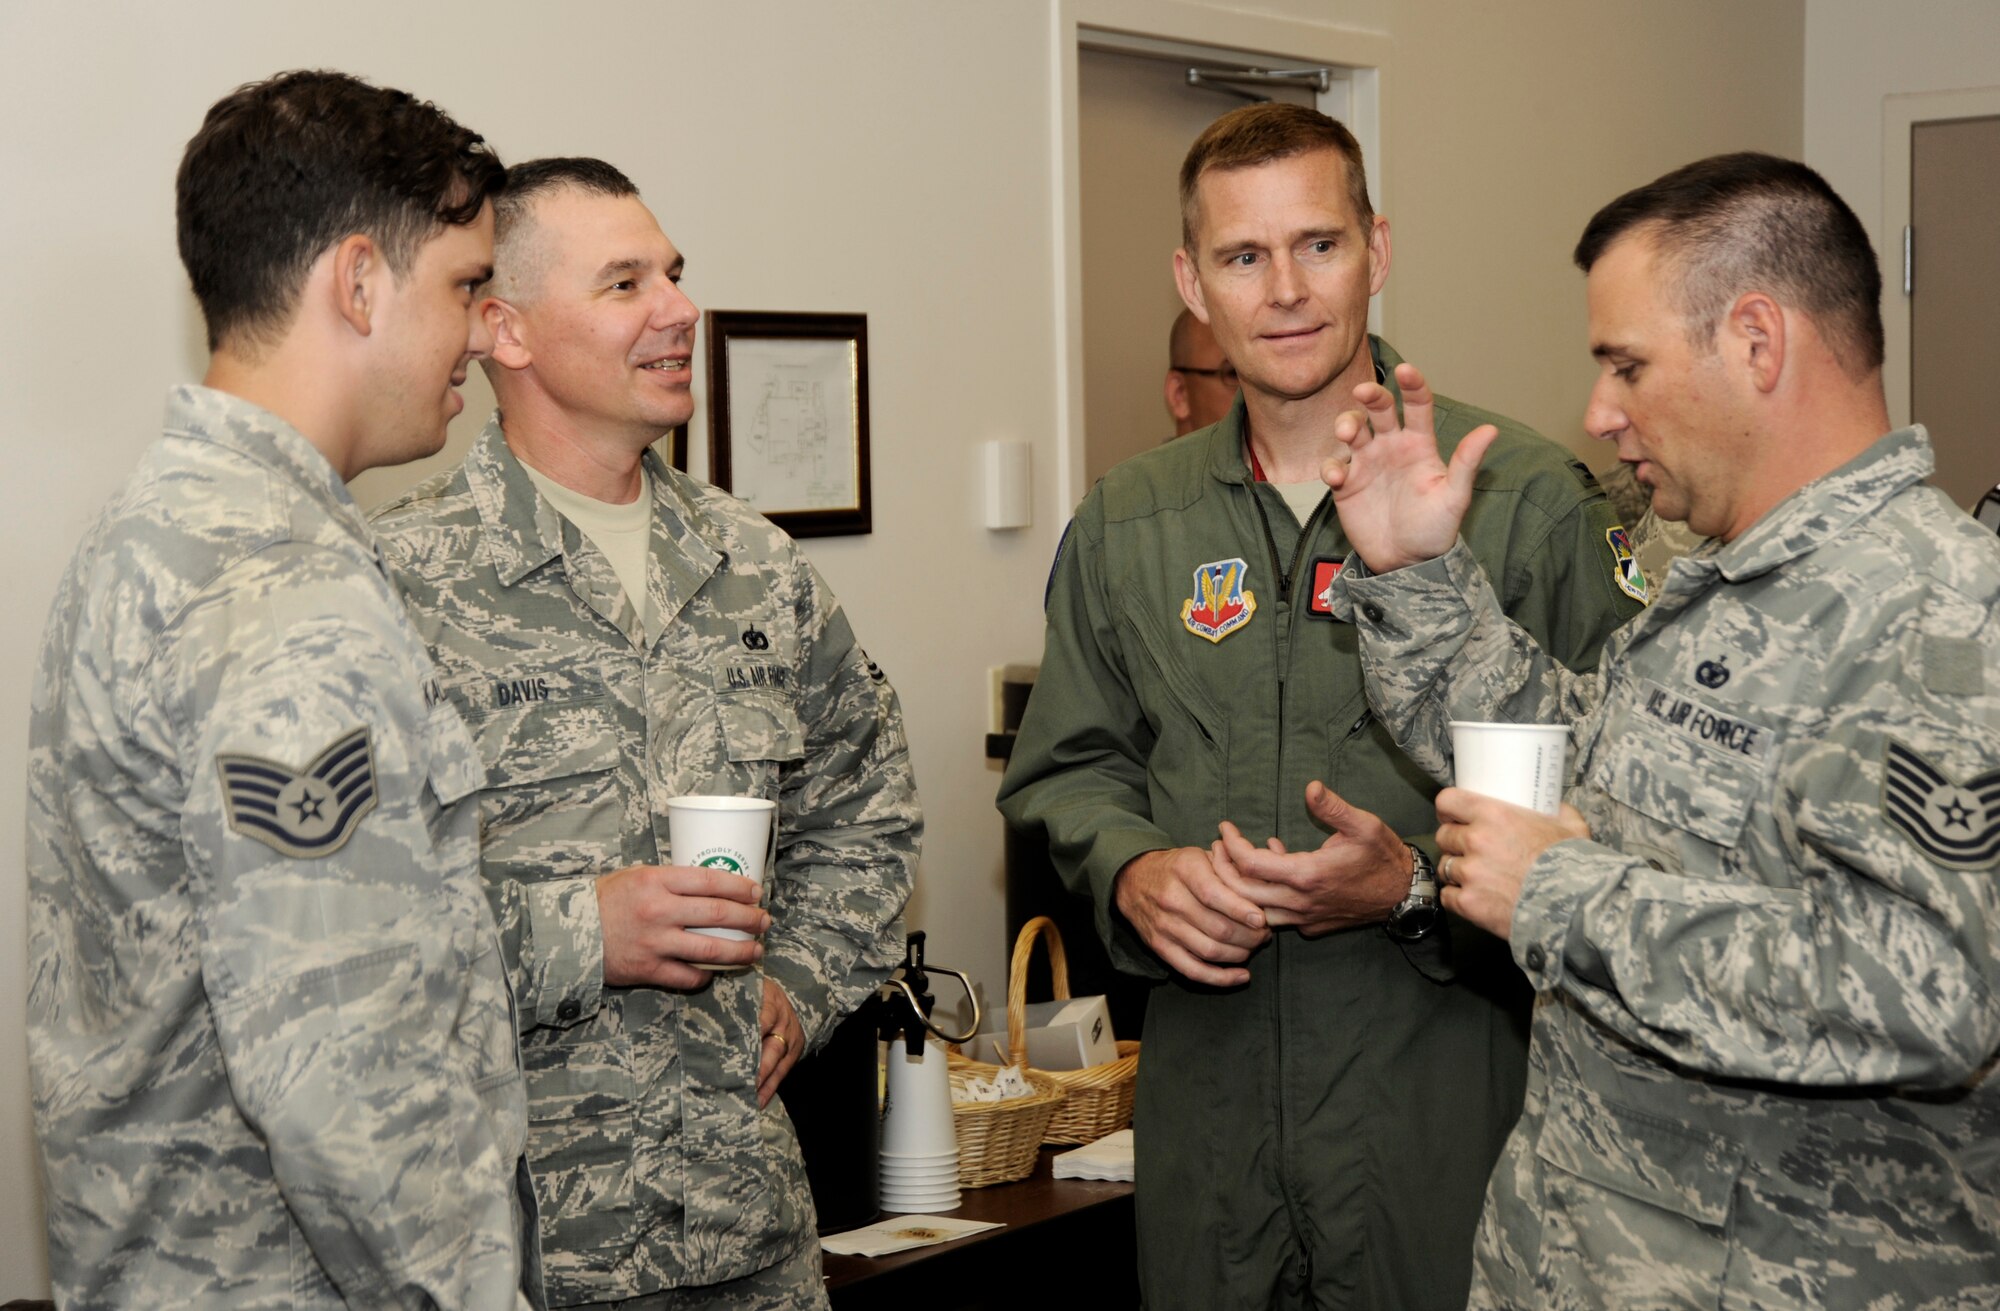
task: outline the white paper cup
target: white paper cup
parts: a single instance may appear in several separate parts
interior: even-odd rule
[[[695,795],[672,798],[666,802],[669,825],[670,862],[675,865],[718,869],[747,878],[762,888],[772,843],[776,808],[774,801],[751,797]],[[698,927],[689,931],[732,941],[748,941],[754,936],[740,930],[718,927]]]
[[[947,1055],[938,1043],[926,1041],[921,1055],[911,1058],[902,1042],[892,1042],[887,1049],[887,1074],[882,1126],[881,1150],[889,1156],[935,1156],[948,1152],[956,1161],[957,1143],[946,1065]]]
[[[1454,783],[1458,787],[1552,815],[1560,810],[1568,748],[1568,728],[1564,725],[1517,724],[1452,721],[1450,725],[1454,757]]]

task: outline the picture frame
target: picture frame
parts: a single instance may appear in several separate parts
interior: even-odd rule
[[[715,310],[707,312],[710,481],[743,499],[794,537],[865,535],[872,531],[866,314]]]

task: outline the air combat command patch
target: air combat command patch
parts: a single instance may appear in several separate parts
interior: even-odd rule
[[[1189,631],[1214,643],[1248,623],[1256,609],[1256,597],[1242,586],[1247,578],[1247,565],[1240,557],[1202,564],[1194,571],[1195,595],[1184,602],[1181,616],[1184,625]]]
[[[1621,591],[1642,604],[1647,604],[1649,597],[1647,580],[1634,555],[1629,535],[1623,526],[1615,526],[1607,530],[1606,537],[1613,556],[1614,580]]]
[[[340,736],[301,770],[257,757],[219,753],[216,758],[230,828],[290,857],[317,857],[340,850],[378,800],[369,731],[365,725]]]
[[[1892,740],[1887,744],[1883,808],[1887,818],[1924,854],[1940,865],[1965,870],[1992,868],[2000,858],[2000,770],[1991,771],[1962,783],[1950,778],[1942,769],[1911,748]]]

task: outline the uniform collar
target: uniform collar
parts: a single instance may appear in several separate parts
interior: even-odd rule
[[[562,518],[540,493],[517,458],[506,445],[499,412],[495,410],[472,447],[464,464],[469,492],[480,516],[485,546],[503,586],[513,586],[530,573],[564,554]]]
[[[1727,581],[1738,582],[1765,573],[1820,548],[1881,508],[1904,489],[1927,478],[1934,470],[1933,452],[1925,430],[1919,425],[1890,431],[1850,462],[1788,495],[1737,539],[1705,557]]]
[[[232,394],[197,384],[178,384],[169,390],[163,429],[230,450],[266,468],[306,495],[332,520],[351,530],[357,538],[372,543],[374,539],[346,484],[325,456],[287,421],[265,409]]]
[[[1228,413],[1208,431],[1210,472],[1217,480],[1234,485],[1250,485],[1254,480],[1247,457],[1245,437],[1247,414],[1244,398],[1240,390]],[[1400,356],[1382,339],[1371,334],[1368,341],[1377,382],[1389,390],[1400,408],[1401,392],[1394,375],[1395,367],[1402,362]]]
[[[502,586],[513,586],[535,570],[559,558],[573,574],[592,573],[591,583],[604,584],[610,578],[608,562],[598,560],[606,577],[596,578],[597,570],[578,568],[571,554],[582,548],[582,536],[543,496],[505,440],[500,413],[495,412],[474,444],[464,465],[469,491],[481,519],[484,541]],[[725,560],[728,552],[692,526],[704,522],[691,502],[685,476],[672,469],[650,449],[644,456],[654,509],[647,569],[652,603],[644,637],[648,646]]]

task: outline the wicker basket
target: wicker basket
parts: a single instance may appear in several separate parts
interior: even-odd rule
[[[1065,1094],[1052,1078],[1039,1072],[1023,1071],[1035,1094],[999,1102],[953,1102],[953,1114],[959,1153],[959,1182],[963,1187],[974,1188],[1026,1179],[1032,1173],[1051,1118],[1065,1100]],[[955,1092],[975,1077],[990,1077],[998,1068],[978,1063],[954,1052],[949,1055],[948,1076]]]
[[[1031,1078],[1049,1080],[1068,1095],[1051,1119],[1043,1141],[1052,1145],[1086,1144],[1131,1125],[1140,1048],[1138,1041],[1118,1040],[1115,1060],[1078,1070],[1027,1071]],[[1036,939],[1045,938],[1049,953],[1052,989],[1057,1000],[1070,998],[1066,955],[1058,928],[1048,917],[1036,917],[1022,927],[1012,951],[1007,998],[1009,1053],[1025,1053],[1026,975]],[[964,1066],[974,1073],[985,1074],[998,1068],[969,1060]]]

